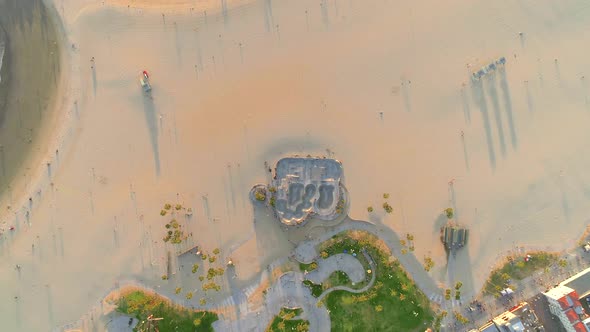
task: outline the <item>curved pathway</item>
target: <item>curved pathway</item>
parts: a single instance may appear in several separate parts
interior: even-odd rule
[[[330,293],[337,290],[343,290],[352,293],[362,293],[366,291],[372,287],[375,281],[376,275],[375,273],[372,273],[372,277],[368,284],[364,287],[360,289],[353,289],[349,287],[345,286],[336,286],[329,289],[323,292],[318,298],[318,302],[320,301]],[[363,250],[363,254],[368,261],[371,267],[372,271],[376,271],[376,265],[372,258]]]

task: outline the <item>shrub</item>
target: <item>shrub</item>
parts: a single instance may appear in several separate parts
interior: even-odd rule
[[[383,207],[386,212],[387,213],[391,213],[393,212],[393,208],[388,204],[390,203],[384,202],[383,205]]]
[[[162,275],[161,279],[162,277],[162,280],[168,280],[168,276],[166,275]]]
[[[186,299],[188,300],[192,299],[193,295],[193,294],[192,292],[188,292],[186,295]]]
[[[384,199],[388,199],[390,197],[389,193],[384,193],[383,196]]]
[[[175,208],[177,211],[182,209],[182,205],[181,204],[177,204],[176,203]]]
[[[266,200],[266,192],[265,190],[261,188],[257,188],[255,191],[254,195],[256,200],[262,202]]]
[[[164,209],[166,210],[170,210],[172,206],[170,205],[172,204],[167,203],[164,205]]]
[[[213,254],[218,255],[220,253],[220,249],[219,248],[215,248],[213,251]]]
[[[175,294],[179,294],[182,290],[182,288],[181,287],[177,287],[175,290]]]
[[[458,290],[462,287],[462,282],[458,281],[455,286],[455,289]]]
[[[372,206],[368,206],[370,207],[367,207],[367,211],[370,213],[374,211],[374,210]]]
[[[161,210],[160,214],[161,216],[165,216],[167,212],[167,211],[163,209],[164,210]]]
[[[450,208],[445,209],[444,211],[448,219],[452,219],[454,215],[454,213],[453,209],[449,207]]]

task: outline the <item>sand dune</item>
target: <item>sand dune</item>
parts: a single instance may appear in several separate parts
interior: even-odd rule
[[[414,233],[417,259],[429,254],[436,262],[432,275],[444,285],[459,276],[479,290],[490,268],[503,252],[517,245],[556,250],[570,247],[586,225],[590,178],[584,171],[590,163],[587,152],[588,89],[582,76],[590,71],[584,52],[583,30],[590,24],[590,8],[582,1],[522,1],[501,5],[495,2],[455,0],[443,2],[322,1],[261,1],[205,16],[201,10],[170,9],[163,20],[161,11],[140,9],[137,1],[104,2],[64,0],[55,2],[79,63],[71,82],[72,107],[59,144],[59,162],[38,180],[42,192],[29,207],[26,202],[7,222],[19,224],[20,232],[1,244],[0,292],[20,300],[0,302],[0,316],[11,330],[41,330],[75,320],[100,299],[118,278],[133,278],[168,293],[176,285],[160,280],[164,267],[163,223],[159,213],[164,202],[180,202],[196,211],[185,227],[194,234],[194,244],[229,252],[235,244],[281,243],[281,235],[255,227],[254,219],[271,224],[270,216],[255,215],[247,197],[251,185],[268,181],[264,161],[271,163],[288,154],[330,155],[342,161],[351,201],[351,218],[380,220],[400,234]],[[454,205],[458,221],[472,229],[468,250],[456,258],[457,273],[447,273],[445,256],[438,238],[441,211]],[[235,250],[249,267],[237,266],[242,278],[249,279],[273,259],[272,247],[258,245],[256,250]],[[506,55],[506,70],[471,85],[467,65],[480,66]],[[153,101],[143,98],[136,79],[143,68],[152,73]],[[387,216],[380,208],[386,191],[395,213]],[[25,318],[25,312],[38,312],[35,320]],[[370,204],[377,208],[371,217],[366,209]]]

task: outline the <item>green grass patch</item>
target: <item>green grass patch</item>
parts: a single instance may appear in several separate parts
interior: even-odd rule
[[[312,295],[317,298],[318,297],[323,293],[324,289],[323,285],[321,284],[316,284],[309,280],[304,280],[303,283],[306,287],[310,288],[311,292]]]
[[[302,310],[301,308],[290,309],[288,308],[281,308],[279,315],[274,318],[265,331],[267,332],[292,331],[296,331],[300,332],[309,331],[309,323],[307,320],[297,319],[293,319],[301,314]]]
[[[376,262],[375,281],[373,286],[365,292],[360,294],[355,294],[345,291],[334,291],[327,295],[324,302],[330,312],[332,324],[332,331],[344,332],[349,331],[423,331],[433,323],[434,318],[426,296],[419,290],[405,272],[397,261],[390,259],[391,253],[380,242],[376,237],[366,232],[355,231],[342,233],[335,236],[321,245],[319,251],[326,251],[331,255],[344,252],[357,253],[357,257],[365,267],[368,263],[360,251],[364,248],[368,254]],[[367,274],[367,281],[371,279],[371,274]]]
[[[558,261],[558,257],[556,254],[544,252],[533,252],[527,254],[531,256],[529,262],[525,261],[526,255],[513,258],[511,258],[501,267],[492,271],[488,279],[484,288],[484,293],[496,296],[500,296],[500,291],[511,285],[511,280],[521,280],[530,276],[536,271],[547,268]]]
[[[133,291],[123,296],[118,300],[117,309],[121,313],[135,317],[140,321],[145,321],[150,314],[155,318],[164,318],[156,322],[160,332],[185,331],[201,331],[206,332],[213,331],[212,323],[218,320],[218,316],[216,313],[204,311],[192,311],[172,305],[161,297],[154,295],[147,294],[141,291]],[[133,331],[138,331],[143,326],[139,325]]]
[[[306,272],[310,272],[316,269],[317,267],[317,263],[314,261],[308,264],[303,263],[299,263],[299,267],[301,272],[308,271]]]

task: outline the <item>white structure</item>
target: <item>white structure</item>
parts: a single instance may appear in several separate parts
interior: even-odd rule
[[[578,293],[573,289],[563,285],[563,283],[543,294],[548,300],[550,312],[554,315],[559,318],[566,331],[571,332],[589,332],[588,326],[581,321],[586,320],[587,316],[579,300]]]

